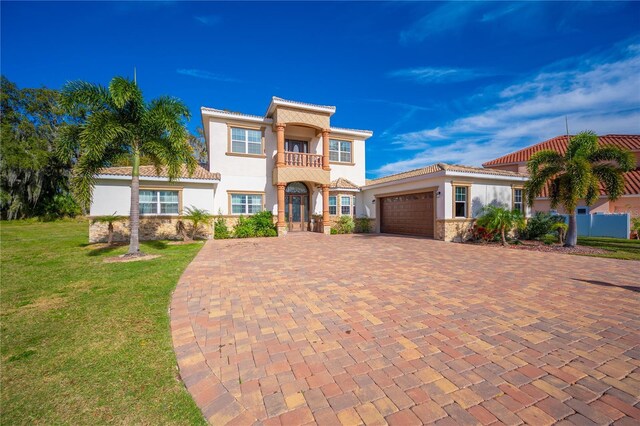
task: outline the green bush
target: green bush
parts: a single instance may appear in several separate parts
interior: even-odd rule
[[[355,228],[355,224],[353,218],[345,215],[340,217],[337,222],[333,225],[332,230],[335,229],[337,234],[348,234],[353,233]]]
[[[46,221],[50,221],[66,217],[75,217],[81,214],[81,209],[70,194],[57,194],[45,204],[43,208],[43,213],[40,217],[41,220]]]
[[[362,216],[364,217],[357,218],[355,221],[355,232],[358,233],[370,233],[371,231],[371,224],[370,219],[366,216]]]
[[[215,219],[214,226],[214,239],[226,239],[231,238],[231,234],[229,230],[227,225],[226,220],[221,214]]]
[[[237,238],[266,237],[273,237],[277,236],[277,230],[275,225],[273,222],[273,214],[269,211],[263,211],[248,217],[240,216],[236,225],[233,231],[233,236]]]
[[[533,240],[541,238],[552,232],[552,226],[556,223],[564,221],[563,217],[558,215],[554,215],[544,212],[536,212],[527,222],[525,229],[520,234],[520,238],[527,240]]]
[[[330,234],[333,235],[337,235],[338,233],[338,232],[335,228],[331,228],[330,230]]]
[[[548,235],[544,235],[541,239],[545,245],[550,245],[554,244],[557,240],[557,237],[551,234],[546,234]]]
[[[631,230],[635,232],[636,239],[640,239],[640,217],[634,217],[636,218],[632,218],[631,221],[632,225],[631,226]]]

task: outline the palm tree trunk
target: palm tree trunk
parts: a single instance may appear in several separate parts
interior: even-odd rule
[[[130,242],[128,255],[136,255],[140,254],[139,245],[139,173],[140,159],[139,154],[136,149],[133,155],[133,159],[131,190],[130,222]]]
[[[567,247],[574,247],[577,243],[577,224],[575,210],[569,217],[569,223],[564,246]]]
[[[501,234],[502,244],[503,246],[507,246],[507,244],[505,232],[505,228],[503,226],[501,229]]]
[[[112,245],[113,241],[113,239],[114,227],[112,223],[109,223],[108,226],[108,245]]]

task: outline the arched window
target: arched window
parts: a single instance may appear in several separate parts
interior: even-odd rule
[[[304,184],[300,182],[290,182],[286,187],[285,192],[289,194],[306,194],[308,193],[308,189],[305,184]]]

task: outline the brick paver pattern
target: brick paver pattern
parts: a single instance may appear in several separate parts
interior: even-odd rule
[[[171,329],[182,380],[207,419],[213,425],[236,424],[374,424],[411,425],[424,423],[449,424],[638,424],[640,420],[640,287],[638,262],[533,252],[383,235],[328,236],[304,233],[281,238],[209,241],[182,276],[171,303]]]

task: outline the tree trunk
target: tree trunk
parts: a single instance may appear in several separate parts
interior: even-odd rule
[[[139,172],[140,160],[139,153],[135,150],[132,160],[133,165],[132,170],[131,193],[130,220],[130,242],[128,255],[140,255],[139,242]]]
[[[109,223],[108,226],[108,245],[112,245],[113,241],[113,239],[114,227],[112,223]]]
[[[572,247],[576,246],[577,242],[577,224],[575,210],[569,217],[569,223],[564,246],[567,247]]]
[[[501,229],[501,233],[502,245],[506,247],[507,245],[506,237],[505,233],[505,229],[503,226]]]
[[[198,228],[200,223],[193,221],[193,227],[191,240],[195,240],[197,233]]]

